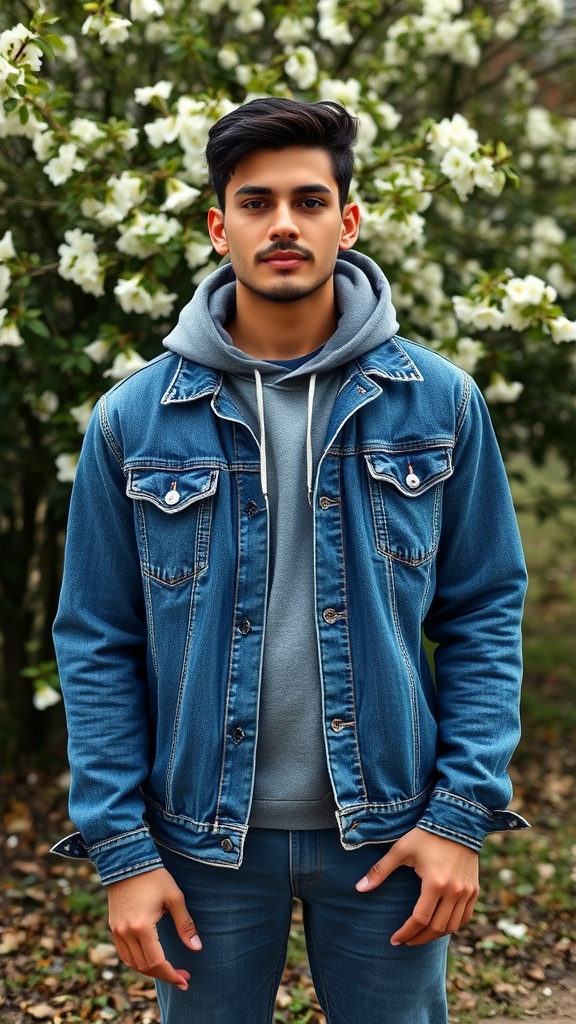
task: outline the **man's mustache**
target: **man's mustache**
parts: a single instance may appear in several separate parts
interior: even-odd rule
[[[286,251],[292,252],[302,256],[303,258],[310,259],[314,258],[312,252],[300,246],[293,242],[285,241],[281,241],[272,244],[267,248],[256,253],[256,258],[261,261],[272,256],[277,252]]]

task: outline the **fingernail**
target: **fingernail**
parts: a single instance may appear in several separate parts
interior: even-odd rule
[[[179,990],[186,991],[188,990],[188,986],[187,983],[182,983],[184,984],[178,984],[177,987]]]
[[[202,947],[202,943],[200,937],[196,934],[191,937],[190,941],[190,945],[193,950],[199,951]]]
[[[399,940],[393,938],[390,940],[390,944],[393,946],[398,946],[402,944]]]
[[[357,882],[355,888],[359,891],[365,891],[369,886],[370,882],[368,878],[365,876]]]

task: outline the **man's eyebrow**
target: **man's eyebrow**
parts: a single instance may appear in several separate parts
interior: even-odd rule
[[[319,183],[298,185],[292,190],[292,194],[301,195],[299,194],[322,193],[332,195],[332,190],[326,185]],[[234,197],[248,195],[274,195],[274,190],[268,187],[253,185],[245,185],[240,188],[234,193]]]

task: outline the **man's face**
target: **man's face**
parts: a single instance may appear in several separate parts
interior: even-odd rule
[[[349,204],[341,213],[337,186],[328,151],[295,146],[276,151],[262,150],[250,154],[239,163],[227,186],[225,213],[211,209],[208,222],[213,245],[221,256],[229,253],[239,286],[254,294],[274,302],[293,302],[311,295],[332,279],[338,250],[351,248],[358,234],[358,212],[355,204]]]

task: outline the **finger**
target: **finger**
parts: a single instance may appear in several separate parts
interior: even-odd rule
[[[166,907],[173,919],[179,936],[187,947],[197,951],[202,948],[202,943],[197,931],[195,924],[188,911],[185,901],[183,893],[178,889],[173,897],[169,897],[166,901]]]
[[[359,880],[355,886],[356,890],[362,892],[371,891],[383,883],[392,873],[398,867],[404,862],[401,855],[397,850],[397,846],[393,846],[391,850],[383,857],[373,864],[364,877]]]
[[[188,988],[188,980],[190,977],[190,973],[182,969],[175,969],[172,965],[164,956],[160,946],[160,959],[157,961],[151,961],[150,949],[140,944],[139,954],[137,958],[137,969],[142,973],[146,975],[174,985],[185,992]]]
[[[412,914],[396,932],[392,935],[390,940],[392,945],[407,944],[423,931],[428,928],[440,901],[442,894],[439,888],[428,885],[422,888],[421,894],[414,907]]]

